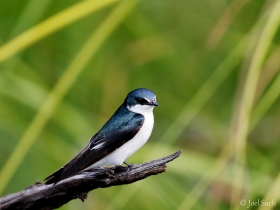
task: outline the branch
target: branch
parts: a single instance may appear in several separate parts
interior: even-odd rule
[[[118,185],[129,184],[145,178],[149,176],[158,174],[164,172],[166,169],[166,163],[170,162],[181,155],[182,149],[170,155],[156,160],[155,160],[141,164],[134,164],[128,167],[118,166],[107,168],[101,167],[87,170],[81,172],[76,175],[61,181],[54,185],[48,185],[38,182],[35,185],[27,187],[25,190],[12,194],[0,198],[0,210],[17,209],[38,209],[47,210],[57,208],[63,205],[73,199],[80,198],[83,202],[87,197],[87,193],[92,190],[99,188],[105,188]]]

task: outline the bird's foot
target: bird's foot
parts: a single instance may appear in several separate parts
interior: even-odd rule
[[[114,169],[110,168],[108,168],[106,172],[106,174],[110,177],[115,177],[115,174]]]
[[[123,162],[127,167],[126,175],[127,174],[128,176],[128,174],[132,168],[133,168],[135,164],[131,163]]]

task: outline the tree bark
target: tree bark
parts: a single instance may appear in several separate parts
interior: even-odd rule
[[[0,210],[30,209],[39,209],[46,210],[58,208],[73,199],[80,198],[83,202],[87,197],[87,193],[92,190],[99,188],[105,188],[118,185],[129,184],[145,178],[149,176],[158,174],[164,172],[166,169],[166,163],[170,162],[181,155],[182,149],[170,155],[156,160],[155,160],[141,164],[133,164],[126,167],[122,166],[118,166],[107,168],[103,167],[95,168],[80,172],[74,176],[61,181],[54,185],[46,185],[40,182],[36,182],[35,185],[28,187],[22,191],[12,194],[0,198]]]

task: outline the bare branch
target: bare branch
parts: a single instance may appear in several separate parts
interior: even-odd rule
[[[103,188],[132,183],[145,178],[149,176],[158,174],[164,172],[166,169],[166,163],[171,161],[180,156],[182,149],[168,156],[142,164],[134,164],[127,167],[119,166],[108,168],[101,167],[80,172],[76,175],[61,181],[54,185],[48,185],[38,182],[34,185],[26,188],[25,190],[12,194],[0,198],[0,210],[17,209],[38,209],[47,210],[57,208],[63,205],[73,199],[80,198],[83,202],[87,197],[87,193],[92,190],[99,188]]]

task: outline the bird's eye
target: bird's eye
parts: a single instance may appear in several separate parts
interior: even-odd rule
[[[146,99],[142,98],[136,98],[136,100],[139,104],[144,105],[148,103],[148,101]]]

